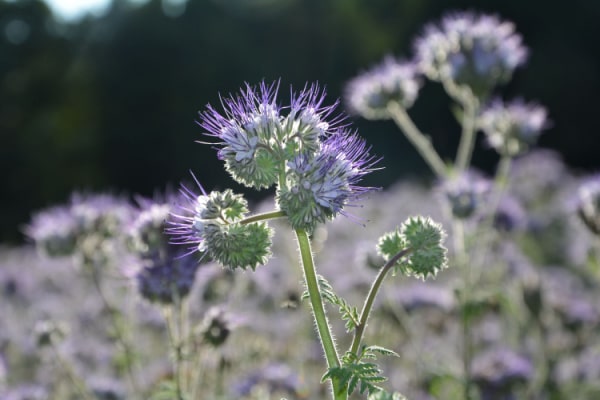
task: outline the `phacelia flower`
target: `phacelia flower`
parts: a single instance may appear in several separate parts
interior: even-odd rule
[[[472,367],[473,379],[481,391],[484,398],[501,398],[500,395],[506,395],[513,394],[516,385],[524,383],[533,378],[534,373],[534,369],[533,365],[529,359],[509,349],[502,348],[498,348],[479,353],[473,360]]]
[[[299,93],[292,93],[290,106],[281,107],[276,101],[279,85],[276,81],[269,85],[263,82],[256,88],[249,85],[238,95],[222,99],[224,110],[222,114],[209,105],[206,111],[200,113],[199,125],[206,129],[208,135],[218,139],[217,145],[222,146],[218,152],[219,158],[225,161],[225,167],[236,181],[247,186],[259,189],[271,186],[277,182],[281,171],[286,161],[299,151],[314,151],[318,146],[318,141],[333,127],[339,122],[340,118],[333,118],[330,122],[326,120],[337,104],[326,106],[322,105],[326,93],[317,84],[305,88]]]
[[[78,222],[74,217],[69,208],[65,206],[57,206],[37,212],[33,215],[31,223],[25,227],[25,234],[33,240],[43,253],[50,257],[71,256],[75,251],[80,228]]]
[[[527,104],[518,100],[507,104],[500,101],[495,101],[482,112],[478,119],[478,126],[486,135],[488,143],[502,155],[511,156],[515,156],[524,152],[531,146],[535,144],[542,131],[548,127],[547,111],[544,107],[531,103]]]
[[[107,194],[93,194],[89,195],[75,194],[71,200],[71,212],[78,223],[83,232],[97,234],[109,238],[117,237],[121,234],[123,228],[132,218],[134,214],[134,209],[127,200]]]
[[[127,238],[132,251],[142,257],[151,257],[159,253],[163,253],[167,250],[168,244],[168,238],[165,234],[166,225],[171,212],[172,206],[167,202],[156,202],[144,199],[139,199],[140,210],[127,229]]]
[[[474,170],[468,170],[456,175],[448,178],[439,184],[439,191],[448,205],[454,217],[460,219],[466,219],[481,211],[482,206],[485,202],[491,190],[491,182],[481,174]]]
[[[405,252],[405,256],[398,259],[394,264],[395,270],[409,276],[414,276],[424,280],[430,276],[435,277],[437,273],[448,266],[447,251],[443,244],[446,234],[441,225],[427,217],[416,216],[408,219],[395,231],[384,234],[378,241],[377,249],[384,259],[389,262],[402,252]]]
[[[382,63],[351,80],[346,89],[346,95],[348,106],[352,112],[369,119],[386,119],[391,118],[388,108],[389,103],[395,103],[402,107],[407,108],[411,107],[417,97],[421,85],[416,64],[409,62],[401,62],[392,57],[386,57]]]
[[[196,271],[200,265],[197,258],[192,254],[179,253],[166,257],[157,257],[140,269],[137,275],[138,290],[142,297],[150,301],[165,304],[170,304],[180,300],[188,295],[194,283]]]
[[[333,133],[322,142],[318,151],[314,154],[306,152],[301,153],[287,163],[286,178],[285,184],[279,188],[277,199],[280,209],[285,211],[291,224],[294,229],[303,229],[312,232],[318,223],[322,223],[334,218],[339,213],[346,213],[343,209],[366,193],[377,189],[370,187],[362,187],[358,185],[363,176],[373,170],[374,165],[378,160],[368,153],[369,149],[365,143],[356,133],[341,129]]]
[[[588,179],[581,184],[577,192],[576,201],[576,211],[581,220],[590,231],[591,232],[596,235],[600,235],[600,175],[596,175]]]
[[[257,266],[266,264],[270,256],[272,231],[265,222],[244,223],[243,219],[248,211],[246,200],[240,195],[234,194],[230,189],[223,192],[212,192],[207,195],[202,188],[203,194],[198,196],[185,187],[181,187],[183,201],[174,211],[167,231],[172,237],[172,242],[176,244],[192,245],[191,252],[197,250],[207,255],[221,264],[232,269],[240,268],[245,269],[250,268],[254,270]]]
[[[422,71],[429,78],[436,81],[451,81],[460,86],[469,88],[475,96],[486,96],[494,86],[507,82],[510,79],[514,70],[525,62],[527,57],[527,50],[522,44],[522,37],[515,32],[515,26],[510,22],[502,21],[494,16],[465,12],[451,14],[444,17],[438,25],[431,24],[427,26],[423,35],[415,41],[415,47],[417,60]]]

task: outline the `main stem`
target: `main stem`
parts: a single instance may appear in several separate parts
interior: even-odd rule
[[[340,366],[340,361],[335,346],[325,311],[317,279],[310,242],[307,232],[301,229],[295,229],[302,262],[305,280],[320,340],[323,347],[328,367],[329,368]],[[332,379],[333,392],[334,400],[347,400],[347,395],[345,388],[340,387],[337,379]]]

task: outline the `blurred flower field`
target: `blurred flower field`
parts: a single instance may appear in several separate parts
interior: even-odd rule
[[[555,154],[540,149],[515,161],[511,182],[488,247],[482,250],[473,270],[479,284],[473,288],[471,309],[473,345],[472,374],[482,398],[592,399],[600,395],[599,288],[600,283],[598,238],[589,231],[576,214],[577,189],[583,181],[567,170]],[[172,374],[162,307],[143,298],[134,273],[135,261],[120,233],[110,240],[111,260],[101,272],[104,297],[118,310],[117,323],[131,347],[131,360],[125,360],[111,321],[111,310],[100,300],[91,276],[73,257],[49,258],[32,246],[2,249],[0,275],[2,317],[0,374],[2,399],[56,399],[83,398],[77,387],[84,387],[91,399],[131,399],[125,370],[131,367],[136,383],[147,396]],[[289,228],[279,221],[274,239],[273,258],[254,272],[232,273],[211,262],[199,266],[189,299],[190,314],[198,347],[198,377],[204,399],[326,399],[326,387],[319,385],[322,351],[315,338],[306,300],[301,301],[302,285],[298,259]],[[461,275],[451,268],[428,283],[397,276],[386,281],[374,309],[366,342],[380,343],[402,356],[382,358],[382,368],[389,377],[384,387],[400,391],[409,399],[460,398],[461,348],[460,312],[454,297]],[[314,234],[315,259],[324,275],[350,303],[358,304],[381,262],[371,238],[396,226],[405,216],[420,212],[446,223],[439,204],[440,191],[404,181],[380,193],[373,193],[356,215],[368,221],[365,227],[342,218],[319,228]],[[341,335],[345,327],[338,323],[333,330]],[[261,204],[258,209],[268,210],[272,204]]]

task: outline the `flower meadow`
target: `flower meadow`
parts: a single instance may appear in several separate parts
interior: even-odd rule
[[[600,398],[600,239],[600,176],[574,174],[553,151],[536,147],[537,139],[552,122],[545,107],[527,99],[503,99],[497,93],[527,61],[528,50],[514,24],[492,15],[456,11],[425,27],[414,43],[413,58],[388,56],[349,80],[342,101],[329,103],[323,85],[309,82],[302,88],[285,88],[284,79],[251,83],[198,112],[199,145],[212,146],[233,180],[252,190],[275,189],[272,198],[255,204],[230,189],[216,190],[202,186],[203,171],[195,171],[176,189],[159,189],[152,199],[132,194],[74,193],[68,202],[35,212],[24,230],[31,242],[19,248],[1,248],[0,283],[0,399],[69,399],[220,400],[239,399],[367,399],[371,400],[432,399],[591,399]],[[391,120],[432,170],[433,182],[400,181],[388,188],[367,187],[363,179],[386,166],[352,125],[352,119]],[[440,85],[447,93],[460,139],[454,160],[441,159],[432,141],[412,120],[410,112],[426,79]],[[497,152],[499,162],[491,175],[470,162],[482,144]]]

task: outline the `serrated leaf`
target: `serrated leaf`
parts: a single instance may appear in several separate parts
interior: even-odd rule
[[[401,357],[397,353],[392,350],[376,345],[372,345],[367,347],[364,349],[365,354],[366,352],[373,353],[377,353],[388,356],[392,356]]]

